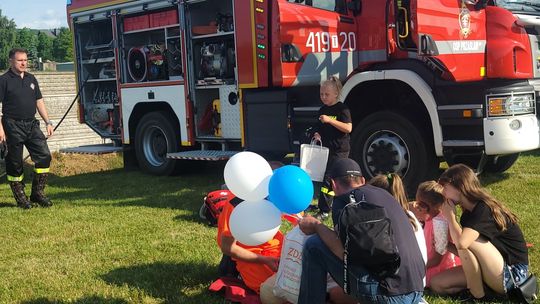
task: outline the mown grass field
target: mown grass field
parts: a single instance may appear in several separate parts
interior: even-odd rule
[[[220,253],[215,244],[215,228],[208,226],[199,219],[198,210],[206,192],[220,188],[224,163],[197,166],[188,173],[169,177],[148,176],[136,171],[123,171],[121,157],[112,155],[96,156],[55,155],[49,186],[46,191],[56,204],[50,209],[37,208],[26,211],[15,207],[9,188],[4,180],[0,185],[0,303],[223,303],[223,299],[206,291],[215,276]],[[482,176],[483,184],[517,213],[528,242],[533,244],[530,253],[532,269],[538,273],[540,239],[539,234],[540,218],[540,151],[523,155],[514,167],[504,174]],[[426,297],[430,303],[448,303],[451,299],[439,297]]]

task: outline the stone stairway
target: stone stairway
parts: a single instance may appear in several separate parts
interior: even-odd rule
[[[70,95],[74,96],[76,91],[75,84],[75,74],[72,72],[32,72],[38,80],[42,94],[45,96]]]

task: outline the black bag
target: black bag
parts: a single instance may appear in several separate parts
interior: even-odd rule
[[[510,270],[511,277],[514,283],[515,288],[508,291],[508,295],[511,300],[521,303],[532,303],[537,300],[538,294],[539,289],[538,288],[537,278],[534,274],[530,274],[528,278],[525,281],[518,285],[515,281],[511,271]]]
[[[348,287],[347,272],[348,265],[358,265],[364,267],[372,274],[381,279],[396,274],[400,265],[400,255],[394,237],[390,221],[383,207],[368,203],[365,199],[365,195],[358,190],[353,190],[349,195],[349,202],[340,213],[337,228],[338,235],[344,247],[344,289],[346,293],[349,293]],[[361,195],[361,200],[357,202],[357,195]]]
[[[208,221],[209,225],[213,226],[217,226],[218,218],[224,206],[236,197],[228,190],[216,190],[210,192],[204,197],[202,206],[199,211],[199,216],[203,219]]]

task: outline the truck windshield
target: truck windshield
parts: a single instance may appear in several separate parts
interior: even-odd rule
[[[496,5],[502,7],[514,12],[537,14],[540,14],[540,0],[496,0]]]

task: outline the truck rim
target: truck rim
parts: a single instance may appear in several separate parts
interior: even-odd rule
[[[379,174],[384,174],[392,172],[396,172],[403,176],[407,173],[409,166],[409,150],[404,140],[397,134],[391,131],[385,130],[374,132],[367,140],[363,149],[365,157],[363,159],[366,168],[368,168],[372,176]]]
[[[160,127],[156,126],[150,126],[145,132],[143,139],[143,150],[147,160],[153,166],[158,167],[164,164],[166,160],[166,158],[168,143],[166,135],[164,131]]]

